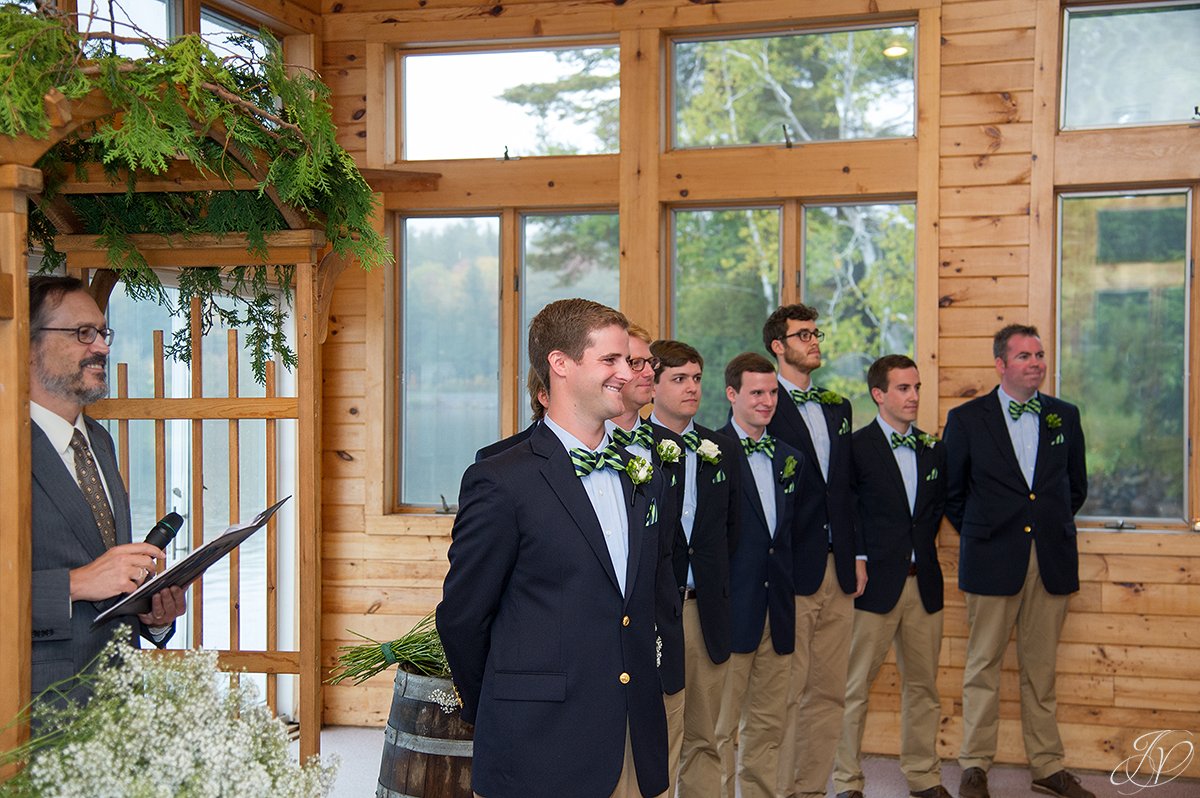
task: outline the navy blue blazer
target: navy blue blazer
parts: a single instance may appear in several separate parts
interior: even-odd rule
[[[721,454],[717,464],[708,463],[697,455],[697,504],[691,541],[687,540],[681,521],[676,524],[672,556],[676,589],[685,587],[689,564],[695,580],[697,608],[706,649],[712,662],[719,664],[727,660],[731,651],[730,586],[730,559],[738,540],[738,482],[740,471],[729,458],[738,442],[696,423],[694,428],[702,440],[710,440],[719,447]],[[676,485],[676,501],[681,517],[684,501],[685,479],[687,471],[685,458],[681,458]],[[662,426],[655,425],[656,438],[672,439],[686,452],[682,437]]]
[[[916,451],[917,487],[914,508],[910,510],[901,472],[896,462],[889,439],[878,423],[873,421],[853,434],[853,488],[856,498],[856,524],[864,541],[867,555],[868,580],[864,594],[855,600],[855,608],[882,614],[894,609],[904,587],[915,554],[918,588],[925,611],[933,613],[943,609],[943,576],[937,554],[936,538],[944,510],[947,478],[946,447],[940,442],[931,444],[921,441],[923,432],[914,426],[912,431],[918,438]]]
[[[146,627],[134,616],[111,620],[96,630],[91,628],[96,616],[117,601],[117,597],[97,602],[69,600],[70,570],[81,567],[100,557],[106,550],[93,515],[75,479],[38,424],[31,423],[32,494],[32,579],[32,695],[37,695],[51,685],[81,672],[113,637],[123,637],[137,648],[140,636],[161,648],[174,633],[174,625],[161,641],[154,641]],[[113,441],[107,431],[93,419],[84,416],[92,451],[110,492],[117,544],[131,543],[130,503],[118,468]],[[70,692],[71,697],[82,698],[90,691],[76,686]]]
[[[739,463],[741,493],[739,503],[740,523],[738,544],[731,561],[731,579],[732,651],[747,654],[756,650],[761,640],[765,621],[769,618],[773,648],[777,654],[791,654],[795,647],[795,595],[792,579],[792,542],[806,466],[800,452],[782,441],[777,441],[772,466],[776,520],[775,534],[769,529],[749,460],[739,444],[733,452]],[[783,477],[788,456],[794,458],[794,471],[789,477]],[[737,441],[737,433],[731,422],[721,431]]]
[[[655,589],[660,547],[656,516],[659,484],[635,486],[623,472],[621,480],[628,517],[628,556],[625,595],[621,593],[600,525],[565,448],[549,428],[541,424],[526,441],[466,469],[449,551],[449,567],[435,619],[462,703],[463,719],[475,724],[472,784],[475,791],[490,798],[608,798],[622,770],[627,729],[631,739],[639,787],[646,797],[659,794],[667,788],[667,744],[663,695],[656,666]]]
[[[852,457],[851,453],[852,407],[846,398],[836,404],[821,403],[830,441],[828,480],[824,479],[810,434],[794,402],[780,382],[779,405],[767,429],[772,435],[799,450],[805,457],[805,476],[803,505],[799,512],[796,541],[793,550],[793,578],[796,595],[812,595],[820,586],[826,567],[826,556],[832,543],[837,580],[844,593],[852,594],[857,591],[856,555],[864,553],[861,539],[856,538],[853,520],[853,495],[851,489]]]
[[[1074,516],[1087,498],[1085,444],[1078,408],[1062,400],[1039,393],[1042,405],[1039,417],[1039,441],[1032,488],[1024,481],[998,398],[998,388],[950,411],[944,436],[947,450],[948,488],[945,515],[960,533],[959,586],[963,591],[987,595],[1015,595],[1023,586],[1029,561],[1030,539],[1036,547],[1040,576],[1048,592],[1061,595],[1078,591],[1078,556]]]
[[[474,462],[478,462],[508,449],[520,443],[528,438],[534,429],[538,426],[539,422],[535,420],[526,428],[514,434],[479,449],[476,453]]]

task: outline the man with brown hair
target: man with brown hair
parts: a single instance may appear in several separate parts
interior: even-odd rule
[[[472,787],[483,798],[628,798],[657,796],[666,789],[666,728],[660,679],[656,667],[655,596],[660,544],[657,507],[660,499],[650,464],[610,442],[604,421],[623,412],[621,390],[632,377],[626,319],[618,311],[581,298],[550,303],[534,318],[529,331],[529,358],[548,394],[547,416],[524,442],[469,467],[464,475],[437,625],[462,703],[463,719],[475,725]]]
[[[672,559],[676,586],[682,598],[685,676],[682,738],[678,776],[680,798],[710,796],[721,778],[721,764],[716,742],[716,730],[730,650],[729,557],[737,543],[737,466],[729,457],[735,443],[725,436],[693,423],[700,404],[703,358],[693,347],[680,341],[662,340],[652,343],[651,352],[659,361],[655,374],[655,407],[651,418],[661,439],[670,440],[681,454],[682,474],[675,484],[679,521],[675,526]]]
[[[958,760],[963,769],[959,798],[988,798],[987,773],[995,756],[999,724],[1001,661],[1015,625],[1019,665],[1022,732],[1035,790],[1064,798],[1094,798],[1063,765],[1064,749],[1055,716],[1056,649],[1071,595],[1079,589],[1075,516],[1087,494],[1085,444],[1077,407],[1038,391],[1046,376],[1045,353],[1036,327],[1013,324],[996,332],[993,343],[994,364],[1000,380],[997,388],[950,411],[945,431],[948,465],[946,516],[960,534],[959,587],[966,595],[969,631],[963,678],[963,739]]]
[[[874,422],[853,433],[853,486],[857,510],[856,523],[866,547],[870,580],[855,604],[844,722],[833,777],[838,798],[863,798],[864,778],[860,758],[870,689],[894,641],[901,682],[900,739],[900,765],[913,798],[951,798],[941,783],[941,765],[936,746],[940,717],[940,702],[936,683],[943,628],[943,576],[937,556],[936,539],[945,503],[946,466],[945,449],[936,438],[914,426],[919,410],[920,376],[915,362],[905,355],[892,354],[877,359],[867,371],[867,386],[879,412]]]
[[[867,578],[862,544],[854,532],[850,440],[852,428],[851,405],[844,397],[813,385],[812,373],[822,365],[820,343],[825,334],[816,327],[817,309],[801,304],[781,306],[768,319],[763,328],[763,345],[778,362],[781,400],[767,431],[804,453],[806,481],[793,555],[793,577],[796,594],[796,637],[788,722],[781,759],[780,794],[786,798],[825,796],[841,731],[853,614],[853,598],[862,594]]]

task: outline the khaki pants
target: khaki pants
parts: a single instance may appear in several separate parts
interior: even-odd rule
[[[796,597],[796,650],[794,654],[787,722],[781,751],[779,795],[785,798],[825,796],[842,727],[848,662],[853,624],[853,598],[842,591],[837,581],[832,553],[829,553],[823,582],[813,595]]]
[[[664,704],[666,712],[668,735],[668,786],[667,795],[674,797],[683,739],[684,714],[686,690],[682,689],[673,694],[664,694]]]
[[[753,653],[732,653],[717,728],[717,744],[722,764],[722,798],[735,798],[735,783],[740,786],[740,798],[774,798],[779,776],[779,752],[786,720],[792,656],[777,654],[774,649],[768,620],[758,647]]]
[[[865,789],[860,759],[870,689],[893,642],[896,647],[902,690],[901,713],[900,766],[911,792],[926,790],[941,783],[940,760],[935,747],[940,718],[940,702],[936,684],[943,629],[943,612],[927,613],[922,603],[916,577],[909,575],[895,607],[886,614],[855,610],[842,735],[837,751],[833,777],[835,793]]]
[[[684,727],[678,778],[678,786],[680,798],[710,798],[717,792],[721,776],[721,764],[716,743],[716,730],[728,663],[714,664],[709,657],[703,638],[696,600],[690,599],[683,602],[683,621],[685,652]]]
[[[1036,551],[1031,540],[1029,566],[1022,590],[1014,596],[994,596],[966,593],[969,629],[963,687],[963,740],[958,761],[963,768],[976,767],[988,770],[995,756],[999,723],[1001,664],[1014,624],[1016,628],[1020,678],[1021,717],[1023,741],[1034,779],[1044,778],[1062,769],[1064,751],[1056,720],[1056,649],[1068,608],[1069,595],[1051,595],[1044,589],[1037,564]]]

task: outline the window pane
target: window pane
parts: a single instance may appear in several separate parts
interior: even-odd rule
[[[403,57],[404,159],[503,158],[507,149],[509,156],[612,153],[618,151],[619,50],[614,47],[410,56]]]
[[[200,33],[219,58],[238,58],[248,62],[255,62],[265,56],[265,47],[257,40],[258,29],[223,15],[208,8],[201,8]]]
[[[1200,98],[1200,3],[1143,7],[1067,11],[1062,129],[1185,122],[1193,118],[1193,110]]]
[[[103,33],[126,38],[150,37],[165,42],[169,37],[169,5],[163,0],[123,0],[118,5],[92,0],[79,3],[78,29],[82,32]],[[139,44],[117,43],[115,47],[118,55],[129,58],[139,58],[147,56],[146,48]],[[104,50],[111,53],[111,44],[105,41]]]
[[[911,204],[887,205],[848,205],[805,208],[804,253],[804,301],[820,310],[819,326],[828,335],[821,349],[825,362],[814,377],[815,383],[852,398],[856,426],[861,426],[875,416],[876,408],[866,389],[865,378],[867,367],[881,355],[896,353],[913,356],[915,309],[915,206]]]
[[[408,218],[403,224],[402,347],[400,502],[407,504],[440,505],[456,503],[462,473],[474,458],[475,450],[499,438],[499,220],[495,217],[470,218]]]
[[[527,215],[522,217],[522,255],[520,363],[518,403],[521,410],[521,427],[526,426],[532,417],[525,389],[525,376],[528,368],[527,335],[531,320],[546,304],[560,299],[582,297],[617,308],[619,301],[619,264],[618,215],[611,213],[586,213],[580,214]]]
[[[734,356],[745,351],[764,352],[761,339],[762,324],[780,302],[780,211],[779,207],[711,210],[681,210],[674,212],[673,273],[673,337],[694,346],[705,360],[701,408],[695,420],[706,426],[720,429],[727,421],[729,406],[724,394],[724,367]]]
[[[1187,370],[1187,293],[1189,196],[1183,192],[1134,196],[1070,197],[1061,199],[1061,259],[1059,335],[1059,387],[1064,398],[1080,404],[1087,445],[1089,493],[1082,515],[1181,519],[1185,515]]]
[[[719,40],[676,42],[673,48],[674,110],[673,145],[680,148],[783,143],[785,126],[788,139],[795,142],[914,136],[914,73],[915,25],[885,28],[845,30]]]

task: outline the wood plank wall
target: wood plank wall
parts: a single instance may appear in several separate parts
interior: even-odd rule
[[[989,336],[1006,322],[1039,323],[1053,349],[1054,171],[1059,8],[1055,0],[969,0],[941,4],[937,306],[938,386],[925,401],[937,400],[939,424],[953,406],[994,386]],[[1082,591],[1074,597],[1059,654],[1059,715],[1070,767],[1110,770],[1132,752],[1135,737],[1156,729],[1197,729],[1200,694],[1195,688],[1200,642],[1200,535],[1092,532],[1080,534]],[[435,606],[445,571],[450,518],[433,516],[392,516],[375,522],[380,477],[369,463],[369,436],[379,434],[379,419],[369,419],[368,387],[390,380],[386,346],[374,338],[390,334],[377,298],[386,285],[384,276],[350,271],[338,281],[324,356],[323,505],[324,611],[322,661],[331,667],[338,645],[354,641],[349,629],[383,641],[394,637]],[[367,135],[367,45],[350,3],[325,2],[323,74],[331,86],[340,142],[366,165]],[[955,757],[961,734],[961,680],[966,638],[965,604],[956,586],[957,536],[946,530],[941,549],[947,584],[946,630],[939,683],[944,714],[939,744],[943,757]],[[391,694],[390,674],[360,687],[336,686],[325,690],[325,723],[379,726],[386,720]],[[898,675],[890,658],[872,694],[865,749],[894,755],[898,745]],[[1004,663],[1000,761],[1022,762],[1015,649]],[[412,13],[412,3],[394,0],[398,13]],[[389,12],[371,7],[371,20],[386,20]],[[1200,776],[1200,759],[1187,774]]]

